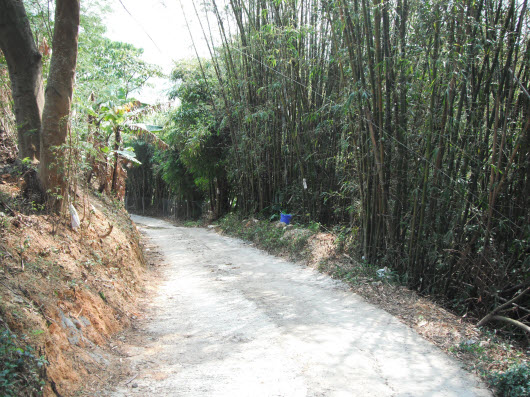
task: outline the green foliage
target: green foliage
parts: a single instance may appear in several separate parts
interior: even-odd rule
[[[323,263],[321,269],[330,273],[332,277],[343,280],[348,283],[355,284],[370,282],[388,282],[391,280],[379,277],[377,271],[377,266],[376,266],[363,260],[352,264],[346,265],[335,264],[328,268],[327,269]]]
[[[41,395],[44,382],[43,378],[44,374],[44,367],[47,362],[43,357],[36,357],[31,347],[20,348],[16,342],[16,335],[12,334],[7,328],[2,328],[0,335],[0,394],[4,396],[32,396]]]
[[[166,127],[168,131],[167,136],[168,141],[178,150],[178,157],[182,164],[193,177],[196,182],[196,186],[204,191],[208,189],[218,173],[224,171],[221,165],[223,155],[217,121],[213,111],[211,94],[208,88],[208,81],[204,80],[198,64],[194,62],[183,62],[177,64],[171,78],[178,84],[170,96],[180,98],[181,105],[171,115],[171,120]],[[212,70],[211,64],[207,63],[202,66],[211,74]]]
[[[183,226],[192,228],[199,227],[201,226],[201,222],[199,221],[186,221],[188,222],[184,222]]]
[[[307,227],[308,229],[314,233],[320,232],[319,231],[321,227],[321,224],[318,222],[310,221]]]
[[[358,228],[349,226],[342,226],[338,225],[333,228],[333,232],[337,237],[335,241],[336,246],[339,251],[349,252],[351,248],[355,249],[356,241],[358,234]]]
[[[449,349],[449,350],[453,352],[457,352],[471,354],[477,357],[477,358],[483,356],[484,352],[485,352],[485,348],[478,343],[477,341],[471,340],[462,341],[462,342],[456,346]]]
[[[154,136],[153,131],[145,131],[140,127],[130,125],[139,118],[146,107],[130,97],[147,84],[150,78],[162,76],[160,68],[147,62],[142,59],[143,50],[127,43],[118,42],[105,38],[106,30],[104,23],[105,14],[111,9],[103,0],[87,0],[82,2],[74,93],[67,143],[57,148],[61,156],[54,162],[61,174],[71,185],[86,182],[97,185],[96,189],[121,196],[125,193],[124,180],[127,171],[120,164],[138,163],[130,147],[124,147],[122,134],[131,133]],[[25,0],[24,3],[36,43],[43,56],[43,76],[47,75],[51,51],[54,13],[53,2],[45,2],[38,0]]]
[[[106,28],[103,24],[103,16],[107,10],[97,2],[88,4],[81,16],[81,28],[79,38],[79,48],[74,102],[77,108],[76,117],[72,122],[73,130],[77,140],[77,147],[74,153],[79,155],[75,162],[82,165],[81,173],[91,179],[95,171],[99,189],[109,192],[124,194],[120,186],[126,182],[117,180],[113,175],[113,181],[108,181],[106,169],[110,166],[119,168],[122,161],[138,164],[134,151],[131,147],[124,147],[123,142],[127,135],[134,136],[143,134],[142,128],[131,126],[147,107],[130,97],[147,84],[150,78],[161,76],[160,68],[146,62],[141,58],[143,50],[127,43],[115,42],[105,37]],[[83,149],[78,151],[79,146]]]
[[[76,72],[76,96],[81,104],[86,103],[91,93],[95,93],[99,102],[127,98],[139,90],[147,83],[149,78],[162,76],[160,68],[146,62],[141,58],[143,50],[128,43],[116,42],[105,37],[106,28],[103,22],[103,16],[106,12],[105,7],[101,7],[96,2],[96,6],[89,7],[82,13],[78,49],[78,62]]]
[[[470,20],[467,2],[426,1],[372,3],[355,0],[349,2],[250,0],[246,7],[230,7],[228,18],[238,21],[231,37],[223,37],[210,62],[178,64],[172,77],[178,82],[172,94],[183,102],[172,118],[169,135],[181,168],[211,201],[217,188],[228,198],[229,207],[247,216],[277,217],[276,207],[293,214],[302,222],[337,226],[339,246],[356,258],[363,256],[378,269],[388,267],[393,281],[405,282],[413,289],[439,297],[456,309],[482,316],[498,305],[498,298],[509,300],[512,287],[528,280],[528,248],[530,241],[530,205],[528,169],[529,148],[527,136],[530,44],[526,36],[530,15],[527,7],[512,7],[514,3],[478,1]],[[214,181],[223,168],[227,183],[216,185]],[[210,14],[222,28],[222,15]],[[510,316],[523,316],[523,312],[511,312]],[[520,306],[529,307],[526,297]]]
[[[500,396],[511,397],[525,397],[530,395],[530,366],[527,362],[522,364],[514,365],[506,371],[502,373],[495,373],[490,376],[491,383],[497,390]]]
[[[8,233],[11,227],[11,223],[9,219],[5,214],[6,213],[0,213],[0,233]],[[2,258],[2,254],[0,251],[0,258]]]
[[[166,121],[161,137],[170,145],[169,149],[160,150],[154,147],[143,151],[147,157],[143,157],[152,167],[145,167],[142,172],[153,175],[150,181],[143,178],[143,182],[130,180],[129,188],[130,195],[140,197],[140,183],[144,191],[160,191],[159,201],[169,194],[178,200],[191,202],[208,201],[216,214],[221,214],[227,211],[229,205],[228,201],[225,163],[227,139],[226,132],[222,126],[222,118],[216,112],[216,95],[210,89],[215,86],[215,76],[212,64],[207,61],[202,61],[202,69],[197,62],[181,62],[176,64],[171,77],[175,85],[169,97],[179,99],[180,106],[165,115]],[[139,175],[134,175],[133,179],[139,179]],[[161,186],[160,179],[166,184]],[[155,207],[161,203],[153,203]]]
[[[233,213],[225,216],[219,220],[219,226],[227,234],[255,243],[258,247],[275,254],[284,254],[293,259],[300,259],[304,257],[309,239],[315,232],[302,227],[291,227],[287,228],[283,227],[277,222],[271,222],[267,220],[257,220],[255,219],[245,220]]]

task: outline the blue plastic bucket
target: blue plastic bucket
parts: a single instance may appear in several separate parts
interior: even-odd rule
[[[290,214],[285,214],[281,213],[280,216],[280,221],[286,224],[289,224],[292,218],[292,215]]]

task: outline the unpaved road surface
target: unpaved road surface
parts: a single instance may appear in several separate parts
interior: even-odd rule
[[[134,220],[159,247],[167,264],[162,271],[163,280],[149,307],[149,318],[140,322],[138,333],[126,350],[136,378],[112,391],[112,396],[301,396],[490,396],[489,391],[472,375],[462,370],[458,364],[393,317],[351,293],[345,285],[313,270],[266,254],[239,240],[221,236],[210,230],[175,227],[163,221],[133,215]]]

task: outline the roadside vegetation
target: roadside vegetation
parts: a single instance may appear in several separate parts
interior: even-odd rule
[[[297,224],[288,226],[278,221],[247,219],[230,214],[215,222],[215,227],[220,229],[225,234],[245,240],[272,254],[297,261],[325,273],[348,284],[351,289],[371,303],[377,305],[398,318],[425,338],[461,361],[467,369],[477,374],[500,396],[527,396],[529,389],[530,363],[528,346],[524,340],[514,340],[509,332],[501,332],[484,327],[476,328],[477,319],[467,315],[462,317],[441,307],[440,303],[421,295],[407,287],[407,283],[398,274],[387,267],[381,268],[365,260],[353,260],[344,246],[343,237],[316,224],[304,225]],[[184,226],[194,227],[198,226],[197,222],[190,222]]]
[[[492,332],[491,345],[497,336],[510,336],[516,345],[528,350],[530,319],[530,15],[528,1],[446,0],[399,0],[382,2],[362,0],[228,0],[226,7],[209,0],[185,17],[198,19],[211,57],[177,62],[171,75],[174,85],[167,99],[178,100],[178,107],[143,104],[134,96],[160,69],[141,59],[142,49],[105,38],[105,3],[97,0],[77,1],[4,0],[0,5],[0,250],[5,268],[0,278],[16,291],[2,304],[12,304],[17,295],[28,299],[17,278],[24,276],[36,283],[40,276],[63,274],[59,279],[75,292],[86,278],[66,276],[61,267],[36,250],[29,231],[38,224],[52,236],[60,235],[73,245],[94,243],[78,238],[71,218],[76,211],[81,230],[102,237],[104,248],[115,224],[93,224],[91,203],[103,200],[99,221],[124,207],[143,213],[189,219],[219,220],[228,232],[295,259],[305,256],[313,243],[321,247],[316,267],[359,287],[369,299],[395,308],[411,294],[423,303],[404,316],[421,333],[436,343],[436,315],[423,319],[424,296],[444,306],[443,312],[473,320],[452,350],[456,355],[470,355],[481,362],[487,338],[479,340],[473,325]],[[525,395],[529,370],[520,357],[503,365],[480,363],[494,384],[506,395]],[[13,327],[5,340],[6,351],[28,352],[41,342],[23,338]],[[100,255],[82,257],[89,274],[110,265]],[[274,223],[282,210],[306,227],[278,228]],[[3,310],[2,330],[19,320]],[[112,302],[107,291],[92,291],[105,303]],[[57,361],[46,351],[47,369]],[[27,383],[32,384],[35,371],[28,369]],[[341,261],[324,259],[334,251]],[[3,379],[11,385],[21,384],[16,378]],[[109,252],[125,245],[115,241]],[[51,326],[43,316],[41,330]]]
[[[309,238],[315,233],[312,231],[304,228],[282,225],[284,224],[260,221],[256,219],[252,219],[242,222],[240,218],[235,214],[231,214],[221,219],[219,223],[222,230],[228,234],[254,243],[259,247],[271,253],[285,255],[294,260],[305,258]]]
[[[231,1],[225,10],[212,1],[188,17],[211,21],[202,25],[207,38],[215,22],[221,34],[221,45],[210,44],[211,58],[178,62],[172,75],[175,85],[171,95],[182,102],[157,119],[165,126],[159,135],[169,146],[169,150],[158,150],[152,144],[147,152],[151,166],[130,171],[133,182],[141,177],[145,184],[130,183],[130,199],[141,196],[144,188],[151,192],[147,201],[151,208],[165,211],[179,203],[205,202],[201,210],[213,219],[233,212],[245,217],[271,218],[285,210],[303,224],[317,223],[338,232],[352,258],[386,268],[409,287],[422,295],[429,295],[457,313],[472,315],[482,325],[507,331],[524,341],[529,333],[530,299],[530,194],[530,126],[529,121],[530,43],[528,36],[530,13],[526,2],[446,1],[404,1],[377,3],[363,1]]]
[[[44,385],[44,380],[45,365],[47,362],[44,357],[40,357],[36,356],[32,348],[30,347],[21,348],[17,342],[16,337],[5,325],[0,336],[0,392],[3,396],[10,397],[41,394],[39,393]]]
[[[351,264],[322,265],[329,273],[354,282],[368,282],[381,268],[391,279],[422,297],[426,296],[473,324],[510,338],[525,351],[530,333],[530,177],[530,41],[528,36],[530,13],[527,2],[437,1],[400,0],[393,2],[345,1],[229,1],[226,9],[213,0],[186,17],[201,19],[204,38],[220,31],[220,44],[209,41],[211,58],[179,62],[172,75],[175,85],[171,96],[180,99],[180,107],[167,111],[161,138],[171,146],[166,152],[152,148],[152,167],[142,171],[153,191],[152,210],[180,206],[199,201],[205,202],[202,211],[210,221],[228,215],[223,222],[232,233],[268,248],[290,252],[293,243],[282,240],[282,231],[264,223],[236,226],[232,213],[243,219],[273,220],[283,210],[304,225],[319,225],[332,231]],[[397,299],[397,291],[389,291],[385,302]],[[175,210],[158,212],[182,218]],[[485,364],[488,373],[497,369]]]

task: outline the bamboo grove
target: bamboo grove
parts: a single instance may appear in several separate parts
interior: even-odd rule
[[[235,208],[245,214],[292,211],[298,220],[339,226],[353,240],[358,257],[394,269],[412,288],[485,312],[530,284],[530,16],[526,0],[391,0],[230,0],[223,6],[211,0],[192,17],[199,17],[212,56],[210,61],[201,60],[195,65],[194,83],[180,75],[181,86],[201,94],[184,96],[182,107],[200,100],[204,109],[194,116],[196,126],[202,116],[202,131],[191,157],[205,157],[217,162],[216,173],[208,173],[210,199],[226,201],[216,208]],[[190,142],[188,127],[174,130],[175,156]],[[213,46],[214,31],[218,31],[222,41]],[[198,152],[210,150],[217,144],[216,156]],[[527,311],[512,314],[526,322]]]

